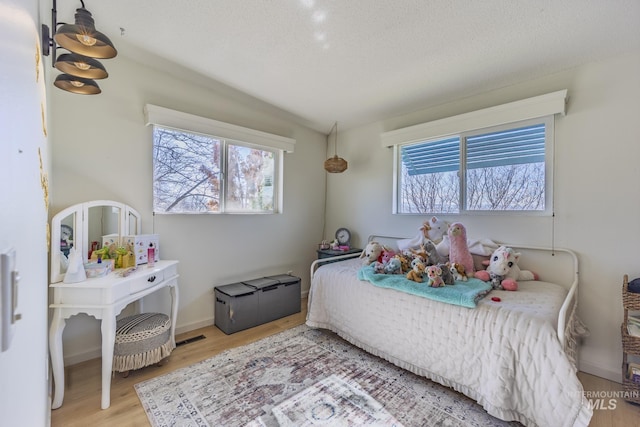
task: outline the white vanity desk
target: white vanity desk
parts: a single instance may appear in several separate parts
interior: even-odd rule
[[[104,277],[88,279],[83,282],[67,284],[62,282],[49,285],[53,290],[53,303],[49,306],[54,310],[49,336],[49,342],[55,388],[52,409],[60,408],[64,397],[64,366],[62,336],[66,319],[76,314],[85,313],[101,321],[102,345],[102,392],[101,409],[110,407],[110,392],[116,325],[116,317],[128,304],[162,288],[169,287],[171,294],[171,335],[175,345],[175,323],[178,305],[178,261],[158,261],[151,269],[144,264],[138,266],[138,270],[127,277],[120,277],[117,270]]]
[[[52,318],[49,335],[49,346],[55,387],[52,409],[59,408],[63,403],[65,382],[62,338],[67,319],[77,314],[85,313],[101,321],[102,382],[101,409],[110,407],[110,394],[116,327],[116,317],[127,305],[163,288],[169,288],[171,297],[171,336],[175,345],[175,325],[178,303],[178,261],[157,260],[152,268],[145,264],[138,265],[137,270],[123,278],[118,269],[103,277],[91,278],[75,283],[64,283],[68,248],[73,247],[87,263],[92,242],[101,242],[104,236],[119,236],[140,234],[141,220],[139,213],[128,205],[106,200],[96,200],[72,206],[55,215],[51,222],[51,281],[52,299],[50,303]]]

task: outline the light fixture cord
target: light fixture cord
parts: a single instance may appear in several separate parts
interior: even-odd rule
[[[330,136],[332,132],[333,133],[334,128],[335,130],[334,149],[334,153],[336,157],[337,155],[337,136],[338,130],[337,125],[337,121],[336,121],[330,131]]]

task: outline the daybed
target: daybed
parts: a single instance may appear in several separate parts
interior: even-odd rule
[[[510,246],[522,253],[520,267],[537,272],[542,279],[538,281],[521,281],[516,292],[493,290],[478,300],[474,308],[438,301],[392,289],[376,286],[368,281],[358,279],[358,272],[363,266],[362,259],[345,256],[317,260],[312,264],[307,321],[307,326],[328,329],[355,345],[412,372],[454,389],[477,401],[489,414],[506,421],[517,421],[527,426],[588,426],[592,412],[576,374],[576,331],[582,326],[576,316],[578,276],[578,259],[571,250]],[[394,239],[372,236],[370,240],[388,239],[383,243],[389,245]]]

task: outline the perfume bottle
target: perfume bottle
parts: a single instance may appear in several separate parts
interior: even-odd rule
[[[150,243],[148,249],[148,254],[147,260],[148,258],[147,266],[150,268],[154,266],[155,258],[155,248],[153,245],[153,243]]]

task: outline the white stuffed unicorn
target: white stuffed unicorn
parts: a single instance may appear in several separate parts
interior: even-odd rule
[[[537,274],[527,270],[521,270],[518,265],[520,254],[510,247],[502,246],[495,250],[488,261],[483,262],[488,265],[486,270],[476,272],[475,277],[484,281],[491,281],[493,289],[501,289],[515,291],[518,289],[518,280],[524,281],[537,280],[538,278]]]
[[[434,216],[429,220],[424,222],[420,228],[418,233],[414,238],[408,239],[402,239],[397,241],[398,248],[401,252],[406,250],[419,248],[429,240],[436,244],[442,241],[443,237],[447,231],[448,225],[446,221],[438,219],[438,218]]]

